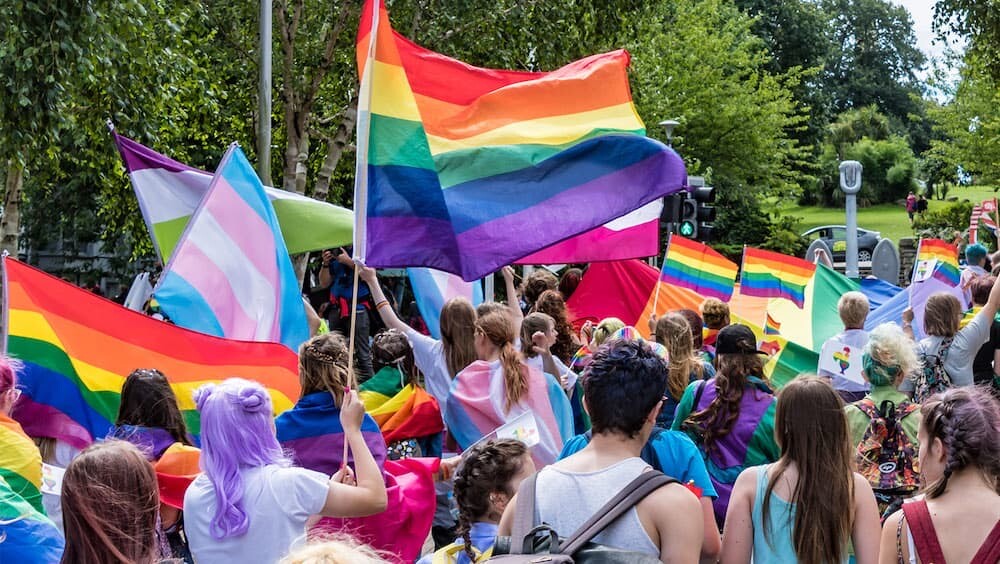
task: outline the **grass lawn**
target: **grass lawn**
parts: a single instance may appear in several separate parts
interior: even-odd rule
[[[858,208],[858,227],[881,232],[882,236],[890,239],[897,243],[903,237],[908,237],[913,235],[904,206],[892,204],[885,204],[866,208]],[[829,208],[791,205],[780,208],[780,214],[799,217],[802,232],[814,227],[824,225],[845,225],[845,214],[843,208]],[[997,196],[992,186],[955,187],[947,195],[976,202]],[[929,210],[941,209],[951,203],[947,201],[929,200]]]

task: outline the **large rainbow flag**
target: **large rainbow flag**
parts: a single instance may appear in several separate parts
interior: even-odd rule
[[[356,55],[361,77],[355,198],[355,253],[378,267],[426,266],[458,274],[470,282],[517,259],[625,215],[659,198],[682,189],[686,177],[683,161],[669,147],[643,136],[645,130],[632,102],[627,73],[629,55],[624,50],[588,57],[551,72],[535,73],[477,68],[420,47],[392,30],[383,0],[367,0],[360,20]]]
[[[804,260],[770,251],[747,247],[744,251],[742,272],[740,285],[743,295],[763,297],[776,297],[788,299],[800,308],[804,306],[806,285],[811,281],[816,269],[816,265]]]
[[[940,239],[922,238],[919,243],[916,262],[937,260],[937,264],[930,276],[953,286],[959,285],[961,276],[958,261],[958,248]],[[914,279],[916,278],[918,269],[914,267]]]
[[[126,376],[136,368],[158,368],[169,378],[192,435],[200,432],[199,418],[191,395],[194,389],[203,384],[236,376],[256,380],[269,389],[277,413],[291,407],[299,393],[297,355],[281,344],[234,341],[205,335],[147,317],[10,258],[4,258],[6,352],[25,363],[19,376],[23,394],[14,415],[30,436],[55,437],[79,448],[106,436],[116,418],[122,385]]]
[[[231,339],[280,343],[297,352],[299,345],[310,337],[301,295],[301,290],[278,224],[278,220],[261,182],[241,149],[234,142],[225,154],[207,192],[188,224],[153,293],[163,311],[177,325],[208,334]]]
[[[665,259],[661,270],[660,279],[662,283],[669,284],[690,289],[705,297],[713,297],[727,302],[732,295],[735,281],[738,271],[738,266],[705,244],[671,234]]]

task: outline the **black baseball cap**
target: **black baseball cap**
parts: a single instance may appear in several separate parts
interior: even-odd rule
[[[716,344],[716,355],[733,354],[757,354],[766,355],[766,353],[757,349],[756,338],[751,329],[745,325],[739,324],[732,324],[721,329],[717,337]]]

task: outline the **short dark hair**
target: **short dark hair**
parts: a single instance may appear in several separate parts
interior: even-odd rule
[[[648,415],[665,394],[667,383],[667,367],[661,358],[644,341],[614,340],[607,343],[596,352],[583,377],[583,390],[594,433],[618,433],[633,439],[640,432]]]

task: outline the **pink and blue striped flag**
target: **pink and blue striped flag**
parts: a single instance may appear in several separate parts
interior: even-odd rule
[[[431,335],[436,339],[440,339],[440,313],[444,305],[452,299],[461,297],[470,301],[474,308],[483,302],[483,293],[480,281],[466,282],[459,276],[430,268],[408,268],[407,272],[410,279],[416,302],[420,312]]]
[[[257,175],[240,148],[234,143],[225,154],[206,195],[192,217],[161,277],[154,294],[164,313],[177,325],[208,334],[238,340],[281,343],[294,350],[308,338],[308,328],[298,283],[272,206]]]

